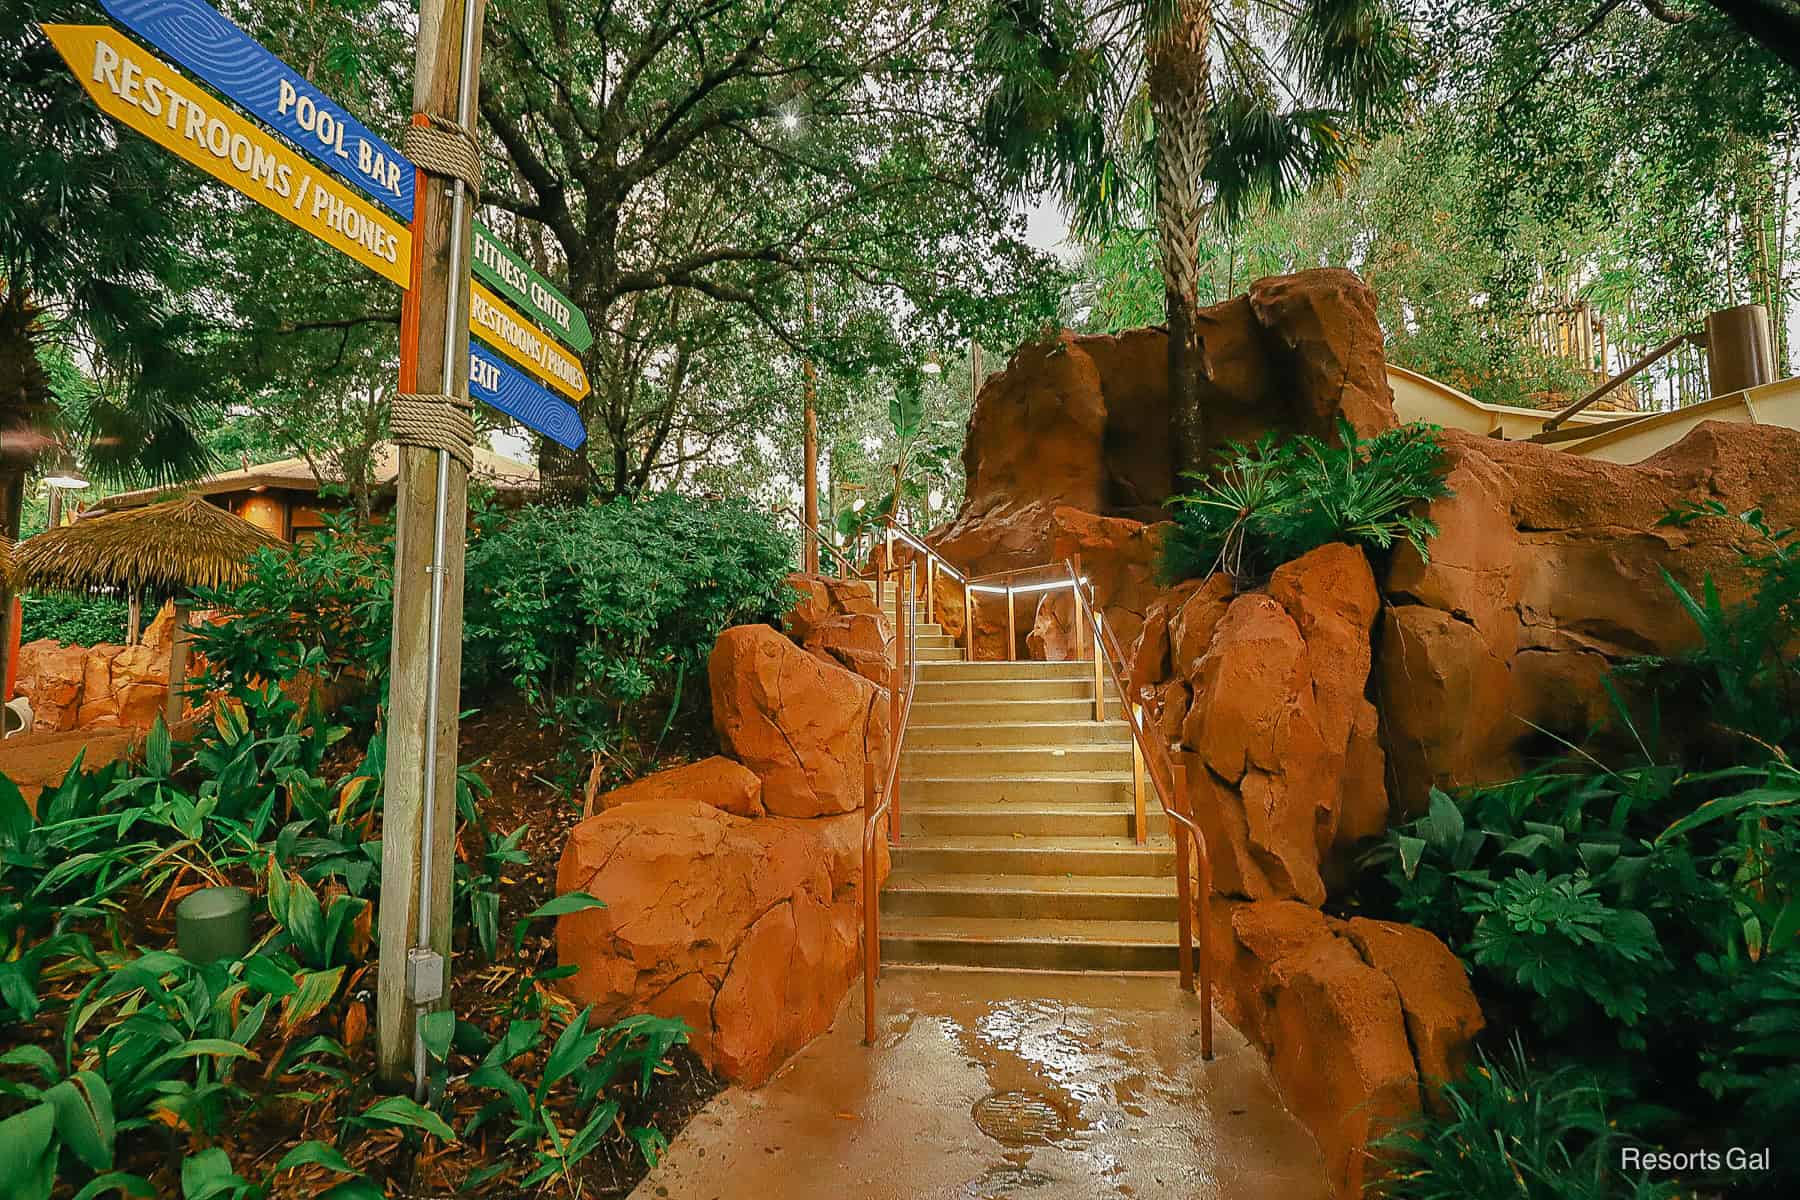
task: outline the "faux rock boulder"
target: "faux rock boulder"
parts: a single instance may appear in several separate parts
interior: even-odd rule
[[[628,804],[640,803],[674,805],[696,800],[728,813],[744,817],[757,817],[764,814],[761,779],[752,771],[731,759],[716,755],[699,761],[660,771],[603,794],[597,794],[598,764],[589,781],[585,809],[587,815]]]
[[[718,639],[709,660],[714,726],[725,752],[757,774],[763,782],[763,803],[771,814],[790,817],[812,817],[851,812],[864,804],[865,763],[886,761],[890,719],[886,691],[863,677],[807,652],[767,625],[748,625],[729,628]]]
[[[1312,1130],[1324,1154],[1333,1197],[1353,1200],[1389,1166],[1368,1151],[1369,1142],[1413,1119],[1436,1098],[1441,1082],[1461,1073],[1484,1021],[1459,960],[1430,933],[1405,925],[1360,919],[1342,922],[1298,901],[1214,901],[1212,945],[1220,966],[1219,1006],[1229,1021],[1266,1054],[1286,1105]]]
[[[1672,507],[1715,498],[1732,513],[1760,507],[1776,527],[1800,522],[1800,433],[1785,428],[1704,422],[1677,443],[1639,464],[1623,465],[1577,457],[1548,446],[1445,432],[1452,496],[1432,503],[1428,512],[1441,526],[1426,562],[1404,544],[1395,552],[1383,589],[1388,601],[1381,630],[1376,696],[1383,718],[1397,807],[1420,811],[1433,784],[1449,789],[1516,777],[1541,730],[1578,740],[1611,714],[1601,677],[1624,658],[1678,653],[1696,644],[1697,630],[1662,577],[1665,570],[1697,595],[1704,575],[1712,576],[1728,603],[1744,591],[1739,552],[1751,545],[1747,529],[1735,519],[1708,517],[1680,528],[1660,523]],[[1670,713],[1664,728],[1672,737],[1699,733],[1703,719],[1687,727]]]
[[[736,817],[698,799],[625,803],[586,819],[572,831],[558,870],[557,891],[584,890],[607,905],[558,919],[558,960],[578,968],[564,986],[577,1003],[591,1003],[608,1019],[643,1010],[687,1021],[697,1053],[716,1071],[735,1082],[758,1086],[792,1053],[828,1027],[860,969],[862,813],[815,819]]]
[[[1277,569],[1265,590],[1225,600],[1219,575],[1186,595],[1172,640],[1184,647],[1174,659],[1175,669],[1186,673],[1193,697],[1181,733],[1189,764],[1186,774],[1189,801],[1210,847],[1217,893],[1249,899],[1297,899],[1317,907],[1326,897],[1322,864],[1346,833],[1370,837],[1371,807],[1385,816],[1374,708],[1365,697],[1372,655],[1371,638],[1379,603],[1372,572],[1360,549],[1332,543]]]

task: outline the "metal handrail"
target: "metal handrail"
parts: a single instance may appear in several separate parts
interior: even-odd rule
[[[1095,660],[1104,659],[1118,692],[1138,751],[1150,768],[1150,778],[1162,810],[1175,827],[1178,910],[1180,987],[1189,992],[1195,991],[1195,923],[1198,916],[1199,989],[1202,1006],[1202,1056],[1209,1061],[1213,1056],[1212,980],[1210,942],[1210,897],[1212,889],[1212,872],[1206,838],[1195,821],[1182,809],[1167,745],[1160,737],[1151,737],[1144,725],[1142,711],[1127,688],[1122,667],[1123,659],[1116,640],[1072,560],[1063,560],[1080,606],[1085,606],[1093,630]],[[1197,906],[1188,869],[1188,840],[1191,836],[1197,854],[1199,893]],[[1098,677],[1096,681],[1097,712],[1102,703]],[[1138,828],[1142,829],[1142,810]]]
[[[852,576],[861,577],[862,572],[821,530],[808,526],[803,516],[791,507],[777,507],[776,513],[794,519],[801,529],[810,533],[819,544],[832,555],[844,572]]]
[[[897,701],[891,726],[891,745],[879,792],[876,788],[874,763],[864,756],[865,816],[863,835],[864,977],[865,1045],[873,1045],[875,1033],[875,988],[880,966],[879,937],[879,907],[875,844],[882,818],[889,815],[889,843],[898,841],[898,770],[918,677],[918,660],[916,642],[916,564],[909,564],[905,607],[901,607],[896,597],[896,618],[902,625],[896,636],[896,659],[892,697]],[[879,806],[872,807],[877,794],[882,798]],[[905,681],[903,698],[900,684]]]
[[[1149,778],[1161,808],[1173,827],[1176,854],[1180,987],[1192,993],[1198,988],[1202,1004],[1201,1024],[1202,1058],[1214,1057],[1210,931],[1212,869],[1204,832],[1183,809],[1167,744],[1151,736],[1125,682],[1120,650],[1075,556],[1059,561],[1074,599],[1076,628],[1079,632],[1084,608],[1093,638],[1096,720],[1104,719],[1103,663],[1120,695],[1136,753],[1134,765],[1149,764]],[[904,608],[896,578],[896,661],[893,678],[890,751],[878,784],[875,762],[864,759],[865,819],[863,835],[864,973],[864,1045],[873,1045],[875,1033],[875,987],[880,967],[878,890],[874,843],[883,818],[888,817],[890,843],[898,843],[899,768],[919,673],[917,649],[917,560],[906,566]],[[892,570],[892,537],[897,535],[932,556],[928,567],[944,569],[964,585],[965,597],[972,600],[973,578],[956,570],[890,517],[888,553],[874,574],[878,596],[883,576]],[[970,660],[975,661],[972,605],[964,610]],[[1137,791],[1136,828],[1140,842],[1144,836],[1145,818],[1141,790]],[[1057,567],[1056,561],[985,577],[992,578]],[[1190,838],[1198,869],[1198,897],[1188,868]],[[1013,632],[1011,597],[1019,590],[1008,586],[1009,634]]]

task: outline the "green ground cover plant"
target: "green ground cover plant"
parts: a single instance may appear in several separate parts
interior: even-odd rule
[[[1265,576],[1276,567],[1326,543],[1343,541],[1384,552],[1404,540],[1428,558],[1428,541],[1437,526],[1418,511],[1422,502],[1450,494],[1443,480],[1443,454],[1435,427],[1416,422],[1363,439],[1340,417],[1337,445],[1305,435],[1266,435],[1254,444],[1228,443],[1211,471],[1183,473],[1193,490],[1171,499],[1176,524],[1162,546],[1158,575],[1166,585],[1223,571],[1246,583]]]
[[[1695,595],[1670,578],[1668,584],[1696,624],[1697,645],[1686,655],[1631,663],[1609,685],[1616,719],[1587,746],[1575,746],[1519,779],[1454,795],[1434,790],[1426,813],[1393,829],[1368,854],[1354,906],[1430,928],[1465,961],[1490,1023],[1485,1044],[1514,1044],[1504,1070],[1485,1057],[1446,1093],[1449,1110],[1388,1142],[1414,1164],[1384,1186],[1392,1196],[1644,1196],[1670,1194],[1792,1195],[1800,1184],[1800,1168],[1777,1153],[1768,1172],[1695,1169],[1674,1190],[1623,1169],[1611,1148],[1623,1144],[1673,1151],[1785,1145],[1800,1117],[1800,772],[1793,763],[1800,744],[1792,711],[1800,597],[1794,531],[1774,529],[1755,511],[1743,514],[1745,594],[1730,604],[1710,577]],[[1670,514],[1671,524],[1727,515],[1712,504]]]
[[[559,996],[543,922],[600,902],[578,892],[516,915],[509,939],[499,937],[501,873],[518,861],[517,835],[492,832],[480,818],[481,777],[467,768],[459,774],[460,847],[455,893],[462,971],[487,971],[490,984],[458,993],[456,1008],[427,1021],[436,1077],[430,1104],[375,1092],[366,1026],[379,869],[380,736],[358,755],[347,730],[264,683],[224,694],[188,743],[176,742],[160,724],[149,734],[141,763],[74,768],[32,806],[0,775],[0,1171],[9,1199],[178,1196],[186,1200],[312,1195],[351,1200],[384,1195],[389,1183],[500,1196],[543,1186],[580,1190],[579,1174],[600,1157],[653,1162],[667,1142],[648,1119],[645,1096],[687,1034],[682,1022],[641,1015],[606,1024]],[[196,964],[176,952],[169,915],[180,895],[202,884],[238,884],[261,897],[251,950],[239,959]]]

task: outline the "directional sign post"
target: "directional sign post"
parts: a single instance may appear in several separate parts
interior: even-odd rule
[[[586,441],[586,429],[576,409],[509,364],[501,356],[475,341],[470,348],[470,395],[573,451]]]
[[[217,89],[307,153],[409,222],[414,210],[415,167],[394,148],[203,0],[100,0],[109,14]]]
[[[128,38],[105,26],[45,25],[44,32],[71,67],[78,81],[103,111],[404,289],[411,278],[412,239],[410,230],[214,98]]]
[[[100,0],[109,14],[286,138],[294,146],[371,197],[404,222],[410,222],[415,208],[415,167],[402,153],[204,0]],[[585,317],[567,296],[529,267],[477,220],[472,249],[474,274],[577,351],[587,350],[593,339]],[[547,395],[539,403],[517,385],[530,383],[521,378],[500,391],[509,401],[498,405],[478,386],[476,396],[543,435],[568,446],[586,438],[575,415],[577,434],[570,431],[567,408]],[[520,361],[541,375],[535,363],[547,363],[565,379],[581,378],[575,399],[588,391],[580,365],[553,346]],[[181,149],[103,101],[90,82],[88,89],[105,110],[174,150]],[[409,287],[409,260],[387,272],[332,241],[403,288]],[[537,340],[535,333],[504,341],[497,329],[490,339],[512,353],[512,346]],[[499,304],[493,315],[501,324],[526,325],[511,309]],[[250,191],[207,164],[183,154],[240,190]],[[390,222],[382,228],[397,232],[410,249],[410,231]],[[553,428],[537,425],[528,413],[546,413]],[[182,93],[212,103],[200,89],[191,85]],[[101,27],[92,28],[128,46],[129,40]],[[280,145],[259,129],[254,132],[264,145]],[[352,194],[334,184],[334,198]],[[157,64],[174,80],[181,76]],[[79,78],[83,69],[71,59]]]
[[[546,279],[528,266],[492,233],[478,223],[474,226],[473,263],[475,273],[499,293],[512,301],[579,353],[592,346],[593,338],[584,314]]]
[[[580,361],[514,311],[478,281],[472,280],[470,290],[470,323],[472,331],[523,367],[575,401],[583,399],[590,391],[589,381]]]

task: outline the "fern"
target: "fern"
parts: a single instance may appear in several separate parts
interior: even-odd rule
[[[1238,579],[1252,579],[1319,546],[1342,540],[1385,552],[1403,539],[1428,560],[1428,542],[1438,527],[1418,510],[1421,503],[1450,494],[1442,477],[1443,455],[1436,427],[1415,422],[1364,440],[1340,417],[1340,447],[1303,434],[1283,440],[1268,434],[1253,445],[1231,443],[1215,471],[1185,475],[1197,485],[1192,492],[1172,499],[1177,526],[1164,543],[1159,571],[1166,585],[1223,570]]]

